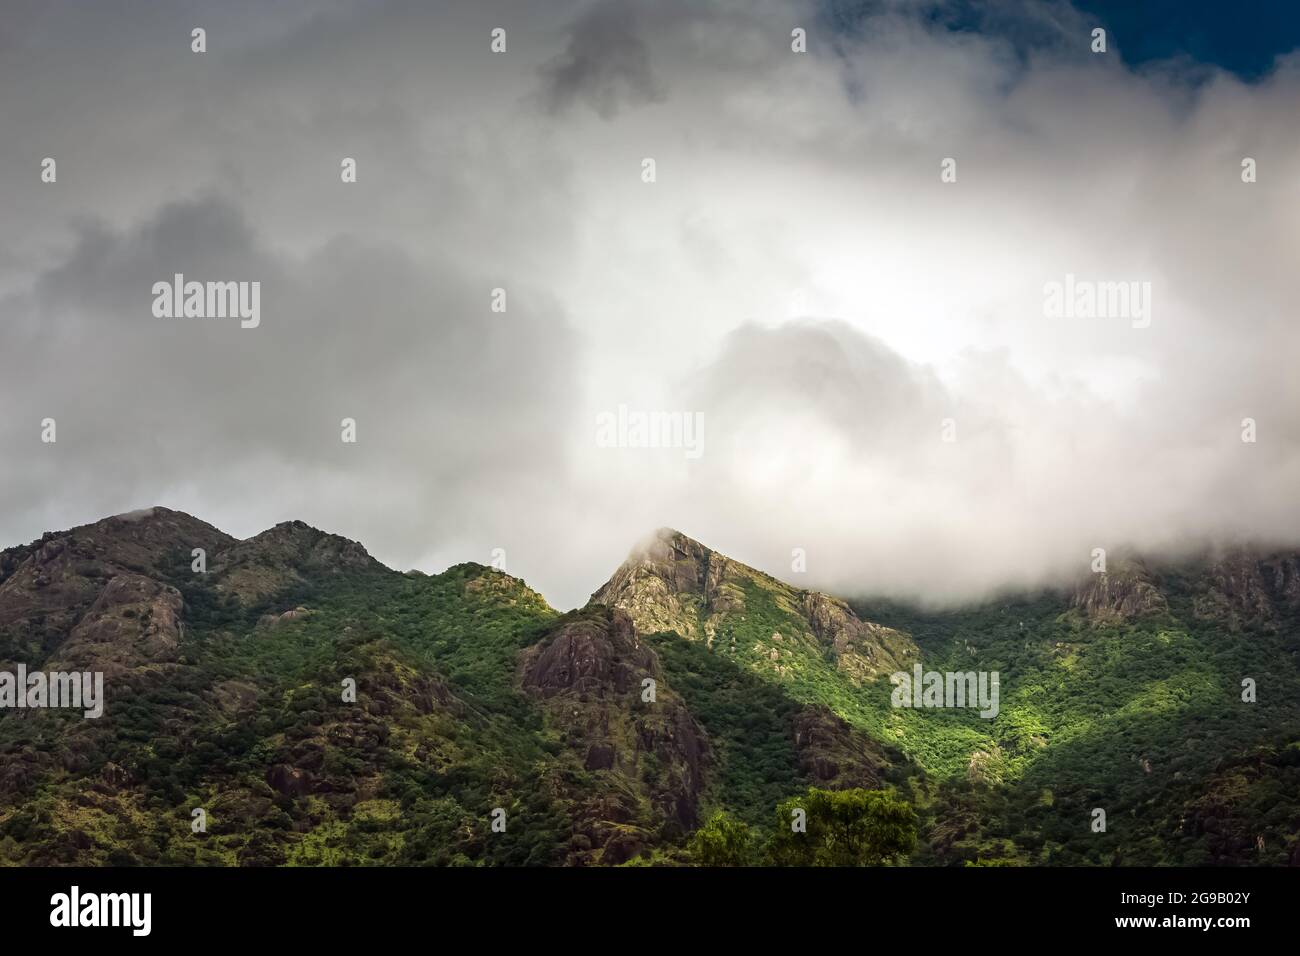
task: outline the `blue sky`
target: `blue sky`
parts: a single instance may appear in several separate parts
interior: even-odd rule
[[[1268,73],[1276,56],[1300,48],[1300,3],[1278,0],[1078,0],[1072,5],[1086,18],[1107,29],[1113,47],[1129,67],[1178,57],[1217,66],[1253,82]],[[1059,36],[1050,26],[1059,3],[1036,0],[933,0],[902,5],[951,30],[1002,34],[1023,54],[1061,43]],[[875,0],[827,0],[828,17],[841,29],[851,30],[863,17],[890,6]]]
[[[1245,79],[1256,79],[1269,69],[1276,55],[1286,53],[1300,46],[1300,5],[1288,0],[1158,0],[1084,0],[1075,6],[1096,16],[1118,39],[1118,47],[1124,60],[1133,66],[1150,60],[1185,55],[1197,61],[1217,65]]]

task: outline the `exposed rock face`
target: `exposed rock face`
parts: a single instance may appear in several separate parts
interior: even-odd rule
[[[1267,558],[1260,562],[1260,569],[1276,602],[1292,612],[1300,611],[1300,554],[1286,553]]]
[[[235,543],[209,562],[209,569],[218,579],[220,589],[243,600],[254,600],[309,579],[321,580],[350,571],[381,570],[382,566],[357,542],[318,530],[300,521],[282,522],[252,538]]]
[[[107,677],[112,677],[143,661],[168,662],[175,660],[181,634],[182,598],[176,589],[141,575],[121,574],[112,578],[91,607],[74,628],[50,665],[63,669],[104,671]]]
[[[274,790],[285,795],[297,797],[306,795],[312,791],[312,781],[311,774],[300,769],[278,764],[269,769],[266,776],[267,783]]]
[[[1211,563],[1203,585],[1193,602],[1193,611],[1198,618],[1220,622],[1236,631],[1249,623],[1268,629],[1275,629],[1283,618],[1295,615],[1300,609],[1300,555],[1288,553],[1264,557],[1245,549],[1238,548],[1226,552]]]
[[[761,596],[768,612],[777,616],[781,628],[770,635],[765,633],[757,650],[769,659],[779,676],[794,645],[768,646],[786,641],[801,641],[830,651],[838,666],[857,682],[907,665],[916,656],[916,647],[908,634],[860,620],[845,602],[818,592],[798,589],[716,552],[673,529],[661,529],[646,542],[637,547],[609,581],[591,596],[592,603],[625,609],[640,632],[673,631],[689,639],[706,641],[710,646],[727,623],[745,621],[758,609],[747,607],[747,594]]]
[[[825,707],[811,706],[798,712],[795,718],[794,739],[800,762],[800,769],[818,786],[826,789],[879,788],[891,762],[879,744],[853,729],[849,724]]]
[[[287,522],[244,542],[188,515],[158,506],[111,517],[64,532],[48,533],[33,543],[0,551],[0,667],[19,660],[31,667],[103,671],[111,687],[118,677],[150,666],[175,664],[184,632],[184,599],[171,581],[189,573],[194,549],[205,551],[209,578],[218,589],[245,599],[268,595],[309,578],[320,581],[348,570],[383,568],[357,543],[312,529],[301,522]],[[290,605],[275,618],[287,621],[310,611]]]
[[[590,822],[587,838],[600,862],[622,862],[641,848],[635,832],[667,819],[687,830],[697,823],[700,796],[711,751],[704,733],[678,696],[665,683],[657,654],[639,641],[629,615],[619,610],[600,607],[571,615],[538,643],[520,654],[517,677],[522,690],[541,702],[551,724],[564,730],[584,769],[608,775],[620,782],[590,799],[603,803],[582,816]],[[654,681],[654,701],[643,700],[646,678]],[[634,794],[640,792],[653,809],[649,820]]]
[[[20,661],[31,671],[85,671],[103,673],[103,720],[72,719],[57,726],[58,750],[23,748],[0,761],[0,793],[21,794],[51,773],[78,774],[95,768],[105,742],[115,734],[113,718],[119,701],[170,681],[179,665],[179,645],[184,632],[182,594],[166,580],[180,561],[187,569],[194,547],[215,553],[236,541],[210,525],[182,513],[163,508],[152,508],[111,517],[66,531],[48,533],[36,542],[0,552],[0,669],[11,671]],[[64,711],[36,714],[4,712],[0,718],[55,722]],[[110,792],[121,785],[117,770],[107,769],[94,786]]]
[[[878,624],[861,621],[844,601],[818,592],[803,592],[804,612],[814,633],[823,644],[829,645],[840,669],[860,681],[884,671],[892,671],[903,667],[916,657],[917,650],[910,637],[902,632]]]
[[[1217,559],[1209,569],[1207,590],[1194,599],[1194,613],[1201,619],[1223,620],[1235,629],[1244,620],[1259,620],[1272,623],[1276,614],[1262,567],[1256,556],[1240,550],[1234,550]]]
[[[1110,570],[1093,575],[1075,590],[1070,605],[1082,612],[1092,624],[1111,624],[1127,622],[1144,616],[1160,614],[1168,611],[1167,600],[1158,587],[1154,576],[1143,562],[1130,559],[1112,562]]]
[[[625,613],[614,611],[607,614],[578,619],[560,628],[551,640],[528,649],[522,657],[521,682],[526,690],[545,699],[564,694],[575,694],[596,699],[616,699],[623,702],[634,690],[639,694],[643,677],[649,677],[658,681],[661,677],[657,655],[637,639],[630,617]]]
[[[591,602],[627,610],[641,632],[673,631],[690,639],[702,638],[702,623],[717,614],[744,610],[744,593],[728,573],[730,560],[672,529],[660,529],[654,536],[637,547],[609,581],[591,596]],[[737,564],[736,569],[750,570]]]
[[[1190,558],[1158,562],[1129,557],[1115,562],[1107,573],[1090,575],[1072,594],[1071,605],[1095,624],[1119,624],[1170,612],[1170,600],[1181,595],[1194,617],[1236,630],[1251,626],[1273,631],[1285,620],[1300,616],[1300,555],[1293,552],[1269,553],[1242,546],[1215,553],[1204,553]],[[1180,604],[1178,613],[1186,613]]]
[[[22,660],[30,665],[63,665],[79,669],[103,670],[110,675],[145,664],[174,661],[181,632],[182,601],[178,590],[163,581],[172,562],[200,547],[213,554],[236,540],[191,516],[161,508],[152,508],[109,518],[62,533],[50,533],[30,545],[9,549],[0,556],[0,661]]]

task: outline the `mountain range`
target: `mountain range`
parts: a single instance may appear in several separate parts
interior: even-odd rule
[[[916,843],[905,859],[917,865],[1300,865],[1300,553],[1239,548],[1162,561],[1131,554],[1069,585],[946,610],[856,595],[850,601],[794,586],[733,560],[670,528],[640,542],[584,607],[562,614],[515,576],[470,562],[434,575],[389,570],[355,542],[291,521],[242,541],[180,511],[157,507],[105,519],[0,552],[0,672],[102,672],[107,704],[97,720],[68,709],[0,709],[0,863],[110,865],[675,865],[699,862],[694,836],[707,821],[729,820],[758,836],[782,829],[788,800],[811,791],[885,791],[915,812]],[[896,707],[894,674],[997,673],[1001,708],[992,720],[967,707]]]

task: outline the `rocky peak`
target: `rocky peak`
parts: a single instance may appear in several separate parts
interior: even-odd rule
[[[608,582],[592,595],[591,602],[625,610],[641,633],[671,631],[689,639],[712,643],[715,635],[725,623],[745,620],[753,608],[747,608],[747,593],[760,595],[778,618],[779,631],[762,635],[762,642],[774,641],[784,646],[767,651],[772,661],[780,661],[790,650],[785,638],[806,636],[812,643],[830,650],[840,668],[856,680],[899,667],[916,656],[916,648],[908,634],[860,620],[844,601],[816,591],[798,589],[728,557],[673,529],[663,527],[637,546]]]
[[[270,594],[305,580],[325,578],[351,571],[360,573],[384,568],[358,542],[319,530],[301,521],[281,522],[256,536],[236,543],[221,553],[209,566],[217,579],[219,588],[244,600],[250,600]]]
[[[160,506],[108,517],[64,532],[48,533],[29,545],[6,550],[0,558],[0,660],[22,660],[30,664],[67,664],[115,673],[174,659],[181,632],[181,598],[176,589],[165,582],[170,567],[182,554],[187,562],[194,547],[216,553],[236,539],[189,515]]]
[[[91,525],[75,529],[68,535],[80,545],[92,547],[101,557],[142,573],[165,571],[167,565],[178,553],[184,555],[187,562],[193,549],[201,548],[211,555],[235,543],[236,539],[205,522],[188,514],[161,507],[152,507],[105,518]]]
[[[48,532],[29,545],[10,548],[0,553],[0,584],[13,576],[30,558],[36,567],[47,567],[54,571],[61,565],[75,563],[88,572],[95,563],[147,574],[160,572],[177,553],[189,554],[194,548],[202,548],[212,554],[237,540],[208,524],[185,513],[161,507],[152,507],[108,517],[64,532]]]
[[[626,610],[641,632],[673,631],[692,639],[700,637],[700,617],[742,609],[744,605],[743,591],[727,580],[743,570],[755,575],[760,573],[734,562],[681,533],[669,528],[661,528],[650,537],[638,544],[608,582],[592,595],[590,602]]]
[[[325,568],[353,567],[368,568],[377,563],[360,543],[340,536],[322,531],[298,520],[278,523],[272,528],[237,544],[231,551],[229,557],[233,559],[251,557],[304,567]]]

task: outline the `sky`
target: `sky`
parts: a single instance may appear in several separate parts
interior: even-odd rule
[[[0,545],[155,504],[186,511],[242,538],[291,518],[358,540],[389,567],[430,571],[495,556],[560,608],[582,604],[648,531],[666,525],[800,586],[951,604],[1086,573],[1095,547],[1159,554],[1242,542],[1300,547],[1300,403],[1296,252],[1300,240],[1300,18],[1281,5],[1131,4],[621,0],[586,2],[49,3],[6,0],[0,38]],[[188,280],[260,282],[260,320],[155,316],[153,286],[180,273]],[[643,447],[635,431],[602,432],[620,410],[699,421],[696,447]],[[1133,299],[1117,313],[1051,312],[1048,290],[1122,283]],[[193,28],[206,30],[206,51],[191,50]],[[342,160],[356,160],[356,182],[343,182]]]

